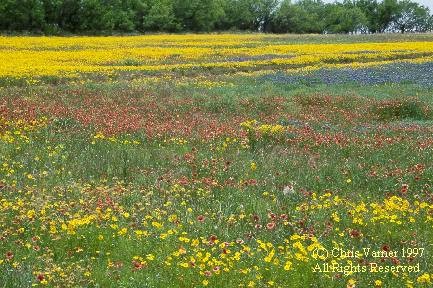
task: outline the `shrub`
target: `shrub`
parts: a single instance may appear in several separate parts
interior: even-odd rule
[[[417,100],[395,100],[391,101],[383,101],[373,107],[373,113],[377,116],[379,120],[385,121],[400,120],[406,119],[419,120],[427,120],[431,118],[431,114],[430,110],[424,103]]]

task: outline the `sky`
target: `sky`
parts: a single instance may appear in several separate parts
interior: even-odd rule
[[[422,4],[425,6],[429,7],[432,12],[433,10],[433,0],[416,0],[418,1],[414,1]]]
[[[416,2],[421,4],[430,8],[430,11],[433,11],[433,0],[413,0],[411,1]],[[324,2],[328,3],[332,3],[336,1],[334,0],[324,0]]]

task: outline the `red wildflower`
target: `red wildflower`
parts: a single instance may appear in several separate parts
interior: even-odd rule
[[[350,237],[355,238],[357,238],[361,236],[361,235],[360,231],[356,230],[357,229],[354,229],[350,230]]]
[[[37,276],[37,280],[41,281],[40,282],[44,280],[45,278],[44,274],[43,273],[39,273]]]
[[[217,239],[217,236],[213,235],[212,234],[209,238],[209,245],[213,245]]]
[[[202,223],[205,221],[205,217],[203,215],[199,215],[197,218],[198,221]]]
[[[253,221],[255,222],[259,222],[260,221],[260,217],[259,216],[255,214],[254,216],[253,214]]]
[[[274,229],[276,225],[275,222],[271,222],[266,225],[266,226],[268,230],[273,230]]]
[[[143,268],[144,266],[141,262],[133,260],[132,263],[134,267],[134,270],[139,270]]]
[[[185,177],[183,177],[179,179],[178,182],[180,185],[187,185],[189,184],[189,180]]]
[[[398,258],[394,257],[392,258],[391,259],[392,263],[395,265],[399,265],[400,264],[400,260]]]

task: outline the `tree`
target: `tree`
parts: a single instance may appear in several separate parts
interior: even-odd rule
[[[77,0],[61,0],[60,8],[57,12],[58,16],[57,21],[56,21],[60,29],[67,31],[76,32],[80,30],[81,22],[80,24],[82,18],[79,14],[81,9],[80,4]]]
[[[223,4],[224,13],[224,17],[221,18],[219,23],[217,24],[220,29],[225,29],[248,30],[256,30],[256,25],[257,21],[256,17],[256,13],[254,9],[254,4],[255,0],[226,0]]]
[[[63,1],[61,0],[43,0],[43,7],[45,14],[45,25],[53,25],[58,26],[58,24],[60,20],[60,13],[59,13]]]
[[[429,18],[428,23],[428,27],[427,31],[432,31],[433,29],[433,16],[432,14]]]
[[[257,30],[265,32],[270,32],[272,19],[277,9],[278,5],[278,0],[257,0],[253,5],[253,9],[255,16],[255,26],[256,30]]]
[[[82,0],[81,3],[79,13],[80,30],[89,31],[103,31],[108,29],[108,24],[104,23],[103,18],[105,12],[106,6],[102,5],[101,1],[97,0]]]
[[[42,30],[44,24],[44,20],[45,16],[44,6],[41,0],[2,0],[0,6],[0,24],[2,29],[11,30],[21,31],[26,30]]]
[[[273,32],[282,33],[295,32],[299,29],[300,23],[296,22],[299,18],[301,11],[298,6],[292,4],[291,0],[283,0],[283,1],[275,16],[273,20]]]
[[[356,32],[369,33],[417,31],[422,32],[431,30],[433,25],[433,17],[428,9],[409,0],[345,0],[325,5],[322,0],[0,0],[0,31],[22,31],[43,32],[47,34],[58,34],[64,32],[72,32],[111,33],[115,31],[127,32],[138,31],[165,31],[169,32],[226,30],[230,29],[284,33],[351,33]]]
[[[327,5],[327,15],[325,19],[326,25],[326,31],[332,33],[353,33],[361,31],[365,31],[368,23],[367,19],[365,15],[361,9],[348,3],[343,4],[345,5]]]
[[[380,18],[379,13],[379,3],[375,0],[359,0],[355,2],[355,7],[356,7],[362,11],[365,16],[367,21],[366,26],[369,33],[377,33],[380,29],[379,20]]]
[[[429,25],[430,17],[428,8],[426,8],[416,3],[405,0],[398,3],[397,8],[393,16],[392,25],[393,29],[395,29],[403,33],[410,31],[424,32],[429,30]]]
[[[323,33],[325,26],[324,20],[326,12],[324,3],[320,0],[302,0],[296,3],[292,4],[290,0],[285,0],[276,14],[274,21],[274,31],[278,32],[301,33]]]
[[[82,31],[103,32],[121,31],[128,32],[132,31],[136,29],[134,11],[130,8],[134,2],[131,0],[106,0],[102,1],[98,0],[81,0],[78,11],[79,25],[78,29]]]
[[[304,3],[299,4],[297,3],[293,4],[290,0],[284,0],[274,18],[274,22],[273,27],[274,32],[283,33],[312,33],[316,32],[318,33],[322,33],[322,30],[318,31],[314,27],[316,24],[311,23],[318,20],[316,14],[309,12],[307,7],[304,6]],[[315,30],[314,32],[311,30]]]
[[[223,0],[174,0],[174,9],[176,17],[181,25],[181,30],[194,31],[211,31],[216,25],[224,15],[224,5]]]
[[[379,4],[378,23],[378,32],[384,32],[389,28],[390,28],[397,12],[398,12],[398,4],[397,0],[383,0],[383,2]]]
[[[194,28],[191,30],[204,31],[208,32],[214,29],[215,25],[224,15],[223,5],[223,1],[219,0],[201,0],[197,5],[194,14],[193,18]]]
[[[150,7],[147,15],[143,17],[143,22],[142,27],[144,30],[159,31],[176,31],[180,30],[180,27],[175,16],[174,11],[173,2],[169,0],[155,0],[153,4],[149,3]]]

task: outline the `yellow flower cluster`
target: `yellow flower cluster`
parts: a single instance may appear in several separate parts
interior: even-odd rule
[[[0,37],[0,77],[25,78],[36,78],[42,76],[75,77],[88,73],[98,73],[110,76],[119,72],[137,71],[148,72],[186,70],[201,68],[206,69],[227,69],[231,71],[252,71],[270,67],[282,69],[295,69],[312,70],[322,67],[350,65],[354,67],[387,63],[396,61],[424,62],[433,60],[433,46],[431,42],[366,43],[312,44],[297,44],[289,43],[289,39],[283,41],[277,36],[226,34],[219,35],[161,35],[118,37]],[[204,86],[220,85],[215,83],[204,83]]]
[[[141,144],[141,142],[137,140],[133,139],[119,139],[119,137],[113,136],[107,136],[105,135],[101,132],[97,132],[92,138],[91,144],[95,145],[98,142],[108,141],[108,142],[121,144],[124,145],[137,145]]]
[[[315,201],[312,203],[304,203],[295,208],[299,211],[329,211],[331,219],[339,223],[341,219],[335,211],[336,209],[344,207],[348,212],[352,219],[352,223],[362,226],[367,226],[371,223],[375,224],[392,225],[390,224],[399,225],[413,223],[420,221],[433,222],[433,217],[429,216],[433,210],[433,206],[425,202],[414,201],[412,204],[407,200],[397,196],[393,196],[385,199],[381,202],[374,202],[367,205],[364,201],[357,202],[353,202],[347,199],[343,199],[338,196],[332,197],[331,193],[325,193],[318,198],[314,192],[312,197]]]
[[[95,215],[88,215],[88,216],[80,218],[75,218],[71,220],[66,223],[63,223],[61,226],[62,230],[66,230],[68,234],[73,234],[77,233],[74,231],[81,226],[84,226],[89,224],[94,220],[96,219]]]
[[[243,122],[239,125],[247,131],[249,130],[253,130],[263,135],[267,135],[280,134],[284,132],[285,131],[285,127],[279,124],[264,124],[258,125],[258,121],[256,120],[250,120]]]
[[[46,126],[49,120],[45,117],[41,117],[43,118],[28,121],[23,119],[13,120],[7,120],[0,117],[0,141],[8,143],[18,143],[16,142],[29,143],[30,139],[26,134],[29,132],[37,130],[42,128]]]
[[[262,135],[275,135],[283,133],[285,129],[283,126],[278,124],[276,125],[262,124],[264,125],[260,125],[257,129]]]
[[[282,137],[287,130],[287,128],[279,124],[261,124],[260,126],[258,120],[249,120],[241,123],[240,125],[244,130],[247,134],[248,145],[253,145],[257,142],[261,140],[268,141],[278,141],[282,139]]]

